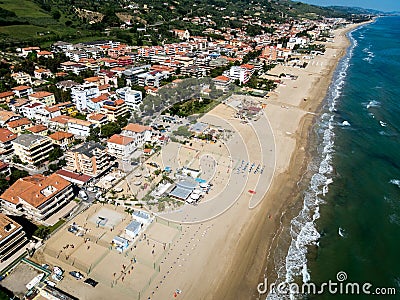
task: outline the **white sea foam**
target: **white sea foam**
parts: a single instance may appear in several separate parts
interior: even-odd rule
[[[328,192],[328,185],[333,182],[331,174],[333,171],[332,162],[332,155],[334,151],[334,130],[336,123],[333,112],[336,110],[336,105],[338,100],[341,95],[350,61],[355,47],[357,46],[357,42],[350,32],[349,37],[352,45],[348,50],[347,55],[341,61],[338,67],[334,80],[327,93],[327,111],[320,116],[318,132],[322,140],[320,151],[321,158],[319,162],[310,164],[310,171],[315,172],[311,177],[309,187],[304,193],[302,209],[296,217],[292,219],[290,226],[290,235],[291,239],[289,248],[285,260],[278,259],[278,263],[282,261],[283,265],[276,266],[278,277],[276,284],[283,282],[290,283],[300,276],[304,282],[311,280],[307,265],[307,250],[310,245],[318,246],[318,242],[320,235],[315,226],[315,221],[320,218],[319,205],[325,202],[320,198]],[[285,298],[280,295],[268,294],[267,299],[271,300],[275,299],[295,299],[295,295],[290,295]]]
[[[389,222],[396,225],[400,225],[400,218],[397,214],[393,213],[394,214],[390,214],[389,217]]]
[[[382,121],[379,121],[379,122],[382,127],[386,127],[387,125],[388,124]]]
[[[399,187],[400,189],[400,180],[398,179],[392,179],[388,182]]]
[[[381,103],[380,102],[375,100],[373,100],[369,101],[366,105],[367,110],[368,109],[373,108],[380,107]]]
[[[345,121],[342,122],[342,126],[351,126],[349,122],[345,120]]]

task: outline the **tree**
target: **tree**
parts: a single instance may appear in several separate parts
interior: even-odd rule
[[[96,128],[91,128],[89,134],[89,135],[86,139],[86,141],[90,141],[99,142],[100,140],[100,128],[98,127],[94,127]]]
[[[33,235],[39,238],[44,239],[50,234],[50,229],[48,227],[44,226],[40,226],[35,230]]]
[[[9,186],[9,181],[4,178],[5,177],[0,177],[0,192],[3,193],[10,185]]]
[[[111,123],[106,124],[101,127],[101,136],[104,137],[109,137],[113,135],[121,132],[121,128],[120,127],[117,123],[113,122]]]
[[[52,15],[53,19],[58,20],[61,18],[61,14],[57,9],[56,11],[52,11]]]
[[[49,153],[49,161],[54,161],[61,157],[63,154],[63,152],[61,148],[59,147],[61,146],[55,145],[53,149]]]
[[[25,170],[13,169],[10,176],[10,185],[17,181],[18,179],[23,178],[29,176],[29,173],[26,171]]]
[[[186,126],[179,126],[176,131],[173,131],[173,134],[176,135],[182,136],[185,137],[190,137],[192,134],[188,129]]]

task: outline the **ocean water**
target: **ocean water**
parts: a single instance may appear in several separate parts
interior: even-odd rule
[[[296,291],[287,295],[269,293],[267,299],[376,299],[400,299],[400,17],[383,17],[348,34],[352,44],[338,66],[314,130],[314,159],[308,169],[309,178],[302,195],[302,206],[287,228],[288,252],[275,254],[276,271],[279,277],[276,283],[295,283],[301,288],[303,282],[313,283],[319,291],[322,284],[330,282],[341,284],[343,290],[329,291],[326,286],[321,294],[308,293],[299,295]],[[351,294],[358,289],[349,287],[347,283],[357,283],[360,288],[359,295]],[[396,293],[395,296],[375,295],[379,292]],[[367,292],[376,293],[372,296],[364,294],[362,290],[363,284]],[[377,288],[396,288],[390,290]]]

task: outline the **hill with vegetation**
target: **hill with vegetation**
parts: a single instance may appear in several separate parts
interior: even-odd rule
[[[123,0],[0,0],[0,36],[3,47],[39,44],[43,46],[58,40],[79,41],[87,41],[104,38],[111,38],[135,45],[150,44],[154,45],[164,42],[168,42],[176,40],[170,29],[188,29],[192,35],[200,34],[207,28],[211,27],[217,29],[225,27],[242,28],[245,20],[251,18],[257,18],[260,22],[281,21],[292,18],[299,18],[316,19],[322,17],[336,17],[351,18],[353,13],[359,13],[359,11],[350,9],[340,9],[336,7],[325,8],[286,0],[256,0],[250,1],[238,0],[146,0],[135,2]],[[248,33],[254,35],[260,33],[263,28],[255,24],[247,26]]]

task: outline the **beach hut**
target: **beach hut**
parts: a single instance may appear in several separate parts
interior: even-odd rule
[[[143,224],[135,220],[133,220],[125,229],[125,234],[132,239],[134,239],[139,233],[141,229],[142,225]]]

